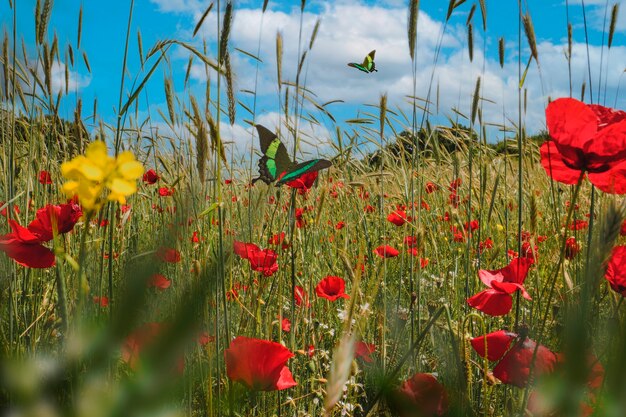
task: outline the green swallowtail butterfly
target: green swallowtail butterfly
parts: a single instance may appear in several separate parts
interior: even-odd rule
[[[375,71],[377,72],[378,71],[375,66],[374,59],[376,50],[373,50],[366,56],[362,64],[356,63],[349,63],[347,64],[348,66],[356,68],[363,72],[370,73]]]
[[[252,180],[253,185],[256,181],[261,180],[267,184],[276,181],[276,186],[292,181],[307,173],[321,170],[329,167],[332,165],[330,161],[323,159],[314,159],[297,164],[291,160],[285,146],[275,134],[268,129],[261,125],[256,125],[263,155],[259,162],[259,172],[260,176]]]

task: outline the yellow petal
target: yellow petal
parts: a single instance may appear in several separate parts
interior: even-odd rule
[[[135,193],[137,189],[135,181],[126,181],[122,179],[118,178],[114,178],[110,183],[109,187],[112,193],[119,194],[125,196],[131,195],[131,194]]]
[[[80,165],[80,171],[85,178],[92,181],[99,182],[103,181],[105,174],[101,168],[90,161],[86,161]]]
[[[124,163],[120,165],[118,169],[121,176],[128,180],[134,180],[140,178],[144,172],[144,168],[142,164],[136,161],[130,161]]]

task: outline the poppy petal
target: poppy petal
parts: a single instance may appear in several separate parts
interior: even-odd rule
[[[486,314],[493,316],[499,316],[506,315],[512,309],[512,299],[511,295],[492,289],[487,289],[467,299],[468,304]]]
[[[572,185],[577,183],[581,175],[581,171],[576,169],[570,168],[564,161],[564,156],[559,151],[555,143],[551,141],[547,141],[540,147],[541,163],[547,174],[556,181],[567,184]]]

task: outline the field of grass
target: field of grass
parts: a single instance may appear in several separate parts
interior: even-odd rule
[[[209,56],[182,40],[168,40],[145,49],[145,68],[132,87],[122,85],[117,117],[109,125],[77,98],[73,121],[59,118],[59,101],[67,93],[52,91],[52,63],[60,57],[89,60],[80,47],[81,21],[77,44],[60,45],[48,27],[53,1],[36,1],[36,55],[22,54],[18,32],[5,33],[2,50],[2,106],[0,122],[0,214],[0,414],[17,416],[626,416],[626,246],[625,207],[621,194],[626,193],[626,113],[586,105],[575,99],[554,97],[546,111],[549,134],[528,138],[522,121],[506,128],[511,139],[494,147],[482,118],[481,81],[479,77],[463,123],[436,127],[429,122],[437,88],[403,112],[381,95],[377,106],[336,128],[332,149],[325,155],[333,165],[282,186],[255,182],[259,152],[240,158],[219,133],[222,123],[256,119],[255,108],[239,103],[229,56],[235,47],[229,40],[236,3],[213,1],[197,25],[215,25],[220,32],[217,56]],[[302,126],[317,123],[313,115],[335,119],[306,87],[307,51],[314,48],[317,28],[302,42],[296,79],[282,78],[283,35],[258,41],[276,44],[282,139],[292,160],[302,160],[297,151]],[[137,118],[140,99],[174,48],[184,49],[216,79],[204,97],[175,95],[171,78],[163,81],[168,110],[158,115],[166,133],[148,135]],[[520,68],[538,59],[532,20],[522,10],[519,42],[530,49]],[[419,2],[408,1],[407,52],[414,61]],[[469,8],[477,26],[485,18],[486,4],[451,0],[448,17],[457,8]],[[608,7],[607,45],[611,45],[617,12]],[[525,100],[524,80],[519,80],[519,103]],[[473,51],[470,23],[467,50]]]

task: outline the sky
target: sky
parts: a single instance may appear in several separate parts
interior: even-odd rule
[[[230,43],[230,51],[235,77],[235,96],[250,109],[253,105],[252,96],[244,90],[257,90],[256,121],[274,129],[280,120],[275,48],[277,31],[282,33],[284,41],[283,78],[293,82],[298,61],[298,33],[302,21],[301,52],[307,48],[316,21],[320,21],[319,31],[312,49],[307,54],[302,80],[318,104],[330,102],[326,107],[334,116],[339,127],[350,132],[356,126],[345,121],[379,113],[375,107],[383,94],[388,94],[388,108],[396,113],[394,128],[403,130],[402,112],[410,119],[412,109],[408,97],[413,94],[413,78],[407,38],[408,1],[404,0],[368,1],[364,0],[308,1],[301,16],[300,1],[270,1],[266,12],[262,13],[262,0],[234,1],[235,11]],[[485,32],[479,6],[472,17],[474,40],[473,61],[469,60],[466,21],[474,1],[465,1],[445,23],[448,1],[421,0],[419,14],[416,59],[416,91],[418,97],[425,98],[431,84],[432,124],[448,124],[450,119],[467,126],[476,79],[480,78],[483,122],[511,126],[518,121],[518,2],[488,0]],[[606,5],[612,6],[616,0],[586,0],[585,5],[589,43],[587,48],[581,3],[545,0],[526,0],[526,10],[532,16],[539,54],[539,63],[531,63],[523,86],[527,89],[524,122],[529,133],[545,129],[544,109],[549,99],[570,95],[566,55],[567,44],[567,11],[574,30],[571,66],[573,96],[580,99],[582,82],[587,82],[585,101],[626,109],[626,0],[617,0],[621,8],[611,50],[606,48]],[[62,60],[54,65],[53,88],[58,91],[64,86],[67,44],[71,44],[75,54],[74,65],[70,65],[70,91],[62,101],[61,116],[72,120],[77,99],[82,100],[84,121],[92,130],[100,119],[112,125],[116,120],[130,0],[93,1],[55,0],[47,39],[58,36]],[[217,38],[215,6],[194,38],[193,31],[210,0],[136,0],[132,16],[127,68],[124,81],[124,98],[144,78],[154,59],[141,66],[136,35],[141,33],[144,56],[156,42],[168,39],[183,41],[201,49],[206,45],[209,56],[215,58]],[[166,61],[157,68],[140,97],[137,113],[139,123],[163,134],[173,134],[158,113],[167,114],[163,83],[164,77],[171,77],[177,97],[184,104],[192,93],[202,104],[206,90],[207,78],[203,63],[195,59],[187,85],[184,80],[190,53],[183,48],[172,47]],[[306,108],[319,124],[301,122],[305,153],[332,152],[329,143],[336,140],[334,122],[309,104]],[[35,0],[12,0],[17,8],[17,34],[24,41],[31,65],[35,66],[34,19]],[[230,126],[222,116],[222,136],[232,142],[237,155],[246,155],[253,141],[246,123],[252,116],[239,105],[235,126]],[[347,66],[347,62],[360,62],[367,53],[375,49],[378,72],[367,74]],[[11,34],[13,29],[8,1],[1,1],[0,8],[2,30]],[[505,63],[502,69],[498,61],[498,41],[502,36],[506,43]],[[526,38],[522,33],[521,51],[522,71],[530,54]],[[77,47],[78,15],[82,3],[83,25],[81,45]],[[492,127],[488,140],[492,142],[502,139],[503,133]],[[210,73],[210,84],[215,95],[216,74]],[[258,64],[241,50],[256,55],[263,61]],[[98,119],[90,118],[97,97]],[[90,71],[82,60],[83,51],[88,57]],[[435,50],[441,45],[441,52],[435,64]]]

